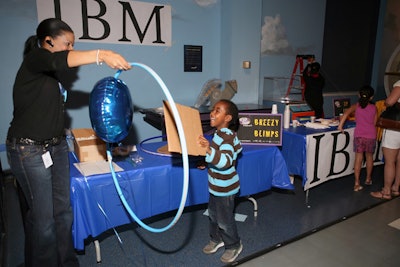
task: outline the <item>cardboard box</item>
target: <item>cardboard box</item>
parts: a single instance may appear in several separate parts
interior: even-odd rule
[[[177,110],[181,119],[186,142],[187,150],[189,155],[197,156],[201,155],[202,156],[206,156],[206,149],[201,147],[197,143],[197,139],[199,135],[203,135],[202,126],[199,111],[195,109],[182,105],[176,103]],[[166,129],[168,146],[168,151],[170,152],[181,153],[181,146],[177,128],[175,122],[173,113],[169,104],[167,101],[164,101],[164,113]]]
[[[72,133],[74,137],[74,147],[75,153],[78,158],[80,162],[99,161],[103,161],[107,159],[106,152],[106,143],[97,136],[93,129],[87,128],[88,129],[84,128],[80,129],[72,129]]]

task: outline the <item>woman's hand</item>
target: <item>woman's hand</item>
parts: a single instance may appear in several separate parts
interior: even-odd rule
[[[128,70],[132,68],[132,67],[123,56],[113,51],[109,50],[104,50],[98,49],[100,50],[91,50],[85,51],[73,50],[69,51],[67,59],[68,65],[70,67],[77,67],[83,65],[91,64],[95,63],[100,66],[103,62],[113,69]]]
[[[124,70],[128,70],[131,69],[131,65],[126,61],[124,57],[123,57],[119,54],[109,50],[99,50],[98,55],[98,60],[100,63],[103,62],[107,64],[110,67],[114,69]]]

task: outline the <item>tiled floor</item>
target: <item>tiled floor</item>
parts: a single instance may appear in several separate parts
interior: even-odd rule
[[[390,267],[400,266],[400,198],[396,198],[343,221],[289,244],[272,251],[240,265],[244,267],[272,266],[277,267],[283,266],[288,267],[339,267],[355,267],[359,266],[368,267],[368,266],[375,267],[381,266]],[[394,223],[394,227],[388,224]]]

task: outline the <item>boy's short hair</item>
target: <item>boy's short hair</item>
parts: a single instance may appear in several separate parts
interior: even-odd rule
[[[232,119],[229,124],[228,128],[234,131],[237,131],[239,127],[239,112],[237,107],[235,103],[234,103],[230,100],[226,99],[222,99],[219,101],[225,104],[227,108],[226,110],[227,114],[232,116]]]

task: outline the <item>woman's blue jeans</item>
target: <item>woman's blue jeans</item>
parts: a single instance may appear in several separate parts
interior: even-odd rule
[[[73,218],[70,200],[70,183],[68,149],[67,143],[64,139],[59,145],[39,146],[41,145],[25,145],[17,144],[7,141],[7,155],[11,169],[16,178],[26,200],[27,207],[26,214],[23,214],[25,231],[25,266],[56,267],[61,266],[79,266],[73,245],[72,238],[72,224]],[[50,154],[54,165],[47,168],[44,165],[42,156],[47,150]]]
[[[235,195],[228,196],[224,197],[220,197],[210,194],[209,199],[208,208],[210,223],[209,228],[210,232],[211,240],[217,243],[223,240],[226,249],[231,249],[236,248],[240,246],[240,239],[238,235],[237,228],[234,216],[235,202]]]

